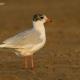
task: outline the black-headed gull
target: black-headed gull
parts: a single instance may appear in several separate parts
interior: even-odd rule
[[[8,40],[3,41],[3,44],[0,45],[1,48],[10,48],[14,49],[16,54],[19,55],[26,57],[25,58],[25,68],[31,67],[32,69],[34,67],[33,62],[33,54],[41,48],[43,47],[46,41],[46,37],[44,23],[49,22],[52,20],[50,19],[45,15],[43,14],[35,14],[33,17],[33,21],[32,19],[33,23],[33,28],[29,30],[27,30],[23,32],[19,33],[16,35],[12,37],[7,39]]]

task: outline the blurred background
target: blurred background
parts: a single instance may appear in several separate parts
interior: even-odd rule
[[[35,67],[33,71],[31,70],[23,70],[21,67],[23,63],[20,61],[24,61],[23,60],[22,58],[17,56],[9,49],[0,49],[0,80],[80,80],[80,1],[78,0],[0,0],[0,43],[2,43],[2,41],[16,34],[32,27],[32,16],[36,13],[42,13],[52,18],[53,20],[53,22],[45,25],[47,37],[47,42],[44,48],[34,54],[34,59]]]

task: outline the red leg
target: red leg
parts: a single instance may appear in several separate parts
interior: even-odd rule
[[[33,59],[33,55],[27,55],[29,56],[25,56],[25,68],[32,68],[32,70],[34,66]]]
[[[28,68],[27,57],[26,55],[24,58],[24,67],[27,68]]]
[[[31,59],[32,67],[33,69],[34,67],[33,55],[31,55]]]

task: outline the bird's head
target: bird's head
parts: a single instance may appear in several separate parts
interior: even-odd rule
[[[47,23],[53,21],[51,19],[46,16],[47,15],[42,14],[38,13],[40,14],[35,14],[33,17],[33,22],[38,22],[38,21],[43,23]]]

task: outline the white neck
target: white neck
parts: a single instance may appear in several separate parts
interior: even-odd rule
[[[44,23],[40,21],[36,21],[38,22],[33,22],[33,28],[37,31],[41,33],[41,37],[44,38],[46,38],[45,34],[45,30]]]

